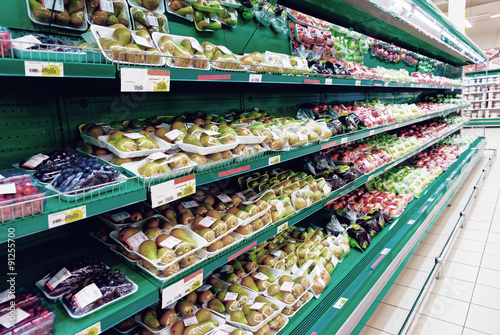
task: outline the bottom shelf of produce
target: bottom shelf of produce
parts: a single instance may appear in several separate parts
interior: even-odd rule
[[[305,305],[280,333],[293,335],[316,334],[348,334],[357,333],[360,329],[355,330],[356,326],[365,314],[410,252],[426,234],[428,226],[436,219],[478,161],[486,142],[484,138],[479,138],[440,176],[421,194],[419,198],[410,203],[402,215],[389,226],[376,235],[371,241],[370,246],[363,254],[356,250],[343,260],[333,272],[330,284],[325,289],[321,297]],[[320,221],[311,217],[308,221],[315,222]],[[327,217],[321,221],[329,221]]]

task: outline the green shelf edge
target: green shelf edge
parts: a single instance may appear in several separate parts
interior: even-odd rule
[[[466,174],[462,172],[464,165],[471,162],[475,159],[474,166],[480,157],[475,157],[474,150],[485,138],[480,138],[444,173],[436,180],[423,196],[413,201],[410,206],[398,220],[392,224],[393,226],[385,229],[375,237],[368,251],[363,254],[355,251],[355,255],[349,255],[341,265],[343,269],[342,276],[336,276],[337,272],[333,273],[330,285],[320,298],[307,305],[297,313],[299,317],[293,318],[281,333],[297,335],[293,331],[304,321],[315,324],[306,331],[300,329],[304,335],[309,334],[332,334],[338,331],[344,322],[355,309],[390,263],[412,236],[415,231],[419,228],[423,221],[439,202],[444,195],[448,185],[460,178],[464,178]],[[318,318],[310,316],[319,306],[324,308],[326,303],[330,312],[322,313],[322,317]],[[340,310],[332,306],[341,298],[349,298]],[[364,264],[363,270],[353,278],[351,273],[360,263]],[[350,276],[353,280],[348,283],[340,283]],[[344,290],[336,290],[337,285],[347,286]],[[391,250],[385,255],[380,254],[386,248]],[[406,224],[409,219],[416,221],[411,225]],[[452,199],[453,193],[448,199]],[[367,257],[362,255],[372,256]]]

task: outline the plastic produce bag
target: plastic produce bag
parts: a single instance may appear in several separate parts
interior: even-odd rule
[[[330,221],[326,226],[326,229],[329,234],[336,236],[343,234],[346,230],[340,223],[337,218],[336,215],[332,215]]]
[[[385,219],[380,210],[372,210],[362,217],[357,220],[355,224],[358,224],[368,232],[372,237],[383,229],[385,223]]]
[[[359,249],[362,253],[363,252],[369,247],[371,240],[371,235],[363,228],[359,225],[357,224],[353,224],[347,228],[346,233],[348,236],[350,240],[350,245],[355,248]]]

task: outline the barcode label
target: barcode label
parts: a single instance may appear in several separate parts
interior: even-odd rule
[[[259,310],[265,305],[267,304],[262,302],[261,302],[257,302],[250,306],[251,311],[252,310]]]
[[[238,295],[238,293],[231,292],[227,292],[224,298],[224,301],[235,301],[237,299]]]
[[[131,139],[138,139],[146,136],[143,135],[138,133],[126,133],[122,135]]]
[[[102,297],[102,293],[101,292],[95,283],[93,283],[81,290],[72,297],[79,309],[82,309]]]
[[[232,199],[228,196],[225,194],[220,194],[222,195],[217,195],[217,198],[224,203],[228,203],[232,201]]]
[[[188,201],[186,202],[182,202],[183,207],[187,209],[190,208],[196,207],[200,205],[195,201]]]
[[[184,319],[183,318],[183,322],[185,326],[185,327],[189,327],[187,326],[198,324],[198,320],[197,320],[196,316],[190,316],[192,317],[188,317]]]
[[[158,27],[159,25],[158,20],[155,16],[151,15],[147,15],[146,17],[148,22],[150,26]]]
[[[128,239],[127,238],[126,243],[132,250],[139,247],[141,243],[148,240],[148,237],[143,233],[145,232],[140,231]]]
[[[100,10],[103,11],[111,13],[114,13],[114,7],[112,1],[108,0],[99,0],[99,2]]]
[[[117,213],[111,215],[112,220],[115,222],[119,222],[126,219],[130,217],[130,214],[128,212],[124,211],[121,211]]]
[[[207,216],[199,222],[198,221],[198,225],[202,226],[203,227],[208,228],[218,219]]]
[[[232,266],[230,265],[226,265],[222,267],[220,272],[227,272],[231,270],[232,268]]]
[[[55,274],[46,284],[47,287],[52,291],[62,282],[68,278],[72,275],[70,271],[63,267],[60,271]]]
[[[164,135],[164,137],[171,141],[173,141],[179,136],[183,134],[183,132],[177,129],[175,129],[168,132]]]
[[[49,158],[49,156],[42,154],[36,154],[26,161],[22,166],[24,166],[33,169],[36,167],[45,160]]]
[[[168,238],[163,241],[159,244],[162,247],[168,248],[170,249],[174,249],[178,244],[182,242],[183,241],[173,236],[169,236]]]
[[[259,280],[265,281],[269,280],[269,277],[263,273],[258,272],[260,273],[258,273],[253,277]]]
[[[199,292],[203,292],[206,291],[212,287],[212,285],[204,285],[200,287],[195,291]]]
[[[291,292],[294,285],[294,282],[286,282],[281,285],[280,290],[282,292]]]
[[[275,206],[278,213],[280,214],[284,212],[285,208],[282,202],[280,201],[278,201]]]

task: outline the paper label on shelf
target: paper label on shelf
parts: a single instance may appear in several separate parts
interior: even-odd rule
[[[223,301],[236,301],[238,296],[238,293],[231,292],[227,292],[225,296]]]
[[[168,248],[170,249],[174,249],[178,244],[182,242],[183,241],[173,236],[169,236],[168,238],[163,241],[159,244],[162,247]]]
[[[232,202],[232,199],[228,196],[225,194],[220,194],[222,195],[217,195],[217,198],[224,203],[227,203]]]
[[[385,248],[381,253],[381,255],[385,255],[389,253],[388,252],[392,249],[388,248]]]
[[[211,285],[204,285],[200,287],[195,291],[199,292],[203,292],[208,290],[213,286]]]
[[[260,272],[258,273],[253,277],[259,280],[266,281],[270,279],[268,276],[263,273]]]
[[[132,250],[139,247],[140,246],[142,242],[149,240],[149,238],[143,233],[145,232],[140,231],[129,238],[125,241],[126,243]]]
[[[130,217],[130,214],[128,212],[124,211],[121,211],[117,213],[111,215],[112,220],[115,222],[119,222],[126,219]]]
[[[281,285],[280,290],[282,292],[291,292],[295,283],[293,282],[286,282]]]
[[[227,272],[231,270],[232,268],[232,266],[230,265],[225,265],[221,268],[220,272]]]
[[[16,187],[15,183],[7,183],[3,184],[0,184],[0,194],[16,194]]]
[[[280,258],[281,254],[282,256],[283,251],[281,250],[274,250],[269,254],[276,258]]]
[[[332,85],[333,83],[332,78],[326,78],[325,81],[325,85]]]
[[[50,62],[46,62],[24,61],[25,72],[25,76],[34,76],[39,77],[37,76],[50,77],[64,77],[64,67],[63,63]]]
[[[102,297],[102,293],[101,292],[95,283],[92,283],[81,290],[72,297],[79,309],[83,309],[84,308],[93,302],[97,300]]]
[[[75,334],[73,335],[97,335],[101,333],[101,326],[100,321]]]
[[[70,271],[68,271],[64,266],[60,271],[55,274],[46,284],[47,287],[52,291],[62,282],[68,278],[72,275]]]
[[[192,317],[188,317],[184,319],[183,318],[183,322],[185,326],[185,327],[189,327],[187,326],[198,324],[198,320],[197,320],[196,316],[190,316]]]
[[[120,69],[121,85],[121,92],[136,92],[140,91],[149,92],[168,92],[170,89],[170,70],[156,70],[124,67]]]
[[[375,130],[370,130],[369,134],[370,136],[375,134]]]
[[[53,214],[48,215],[48,225],[49,229],[73,222],[86,218],[86,205],[74,208],[63,211]]]
[[[220,134],[219,132],[210,130],[205,130],[202,132],[210,136],[215,136]]]
[[[356,80],[355,82],[355,86],[360,86],[361,85],[361,81],[360,80]]]
[[[50,10],[54,9],[54,11],[63,12],[65,11],[64,7],[64,3],[63,0],[42,0],[42,7]],[[55,1],[55,5],[54,3]]]
[[[341,144],[343,144],[347,143],[348,140],[347,137],[345,137],[341,139]]]
[[[29,159],[23,164],[21,165],[32,169],[36,168],[40,163],[49,158],[49,156],[42,154],[36,154]]]
[[[145,137],[144,135],[137,133],[125,133],[122,135],[128,138],[133,139],[133,140]]]
[[[195,193],[196,185],[196,179],[194,174],[192,174],[156,185],[150,186],[151,200],[151,204],[153,208],[166,204],[178,199],[191,195]]]
[[[341,297],[333,306],[333,308],[340,309],[344,306],[343,305],[349,300],[347,298],[343,298]]]
[[[250,74],[249,77],[249,82],[262,82],[262,75],[260,74]]]
[[[15,318],[13,321],[12,318],[11,312],[3,314],[0,318],[0,325],[8,329],[14,326],[25,319],[30,316],[30,313],[25,312],[25,311],[20,308],[16,308],[14,311]]]
[[[277,232],[277,233],[281,233],[283,231],[288,228],[288,222],[286,222],[284,223],[279,226],[278,225]]]
[[[177,282],[163,289],[162,290],[162,301],[161,305],[162,309],[166,308],[168,306],[191,292],[197,290],[202,285],[203,281],[203,269],[201,269],[196,272]]]
[[[101,11],[109,12],[110,13],[114,13],[114,7],[112,1],[108,0],[99,0],[99,6]]]
[[[257,302],[253,304],[250,307],[251,310],[259,310],[265,305],[267,304],[263,302]]]
[[[268,161],[268,165],[272,165],[280,163],[280,155],[276,155],[278,156],[269,157]]]
[[[156,17],[152,15],[146,15],[146,18],[150,26],[159,27],[159,23],[157,17]]]
[[[181,204],[182,204],[184,208],[188,209],[189,208],[197,207],[200,205],[195,201],[194,200],[192,201],[181,202]]]
[[[162,152],[156,152],[158,153],[154,153],[148,156],[147,155],[147,159],[152,161],[164,158],[168,158],[168,156]]]
[[[0,304],[2,304],[7,301],[9,301],[15,298],[15,294],[12,294],[10,290],[5,290],[4,292],[0,293]]]
[[[416,221],[414,220],[409,220],[407,223],[407,224],[411,225]]]
[[[171,141],[173,141],[178,137],[183,134],[183,132],[177,129],[174,129],[164,134],[164,137]]]
[[[388,87],[389,85],[388,81],[387,83],[386,81],[384,84],[384,87]]]
[[[285,209],[285,208],[282,202],[280,201],[278,201],[275,206],[276,209],[279,214],[283,213]]]
[[[207,228],[208,228],[218,219],[211,217],[207,216],[199,222],[198,221],[198,225]]]

